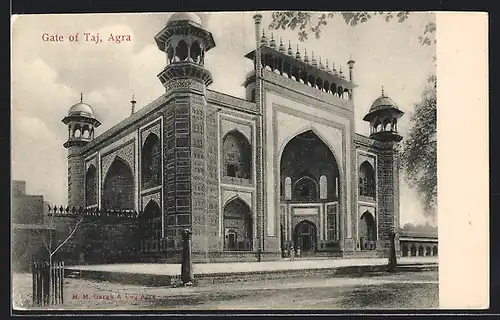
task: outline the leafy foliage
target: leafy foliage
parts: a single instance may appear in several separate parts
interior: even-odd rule
[[[374,16],[381,16],[387,23],[396,19],[398,23],[404,22],[408,17],[409,11],[391,12],[385,12],[381,11],[373,12],[334,12],[324,13],[297,11],[281,11],[272,13],[272,21],[268,27],[275,30],[284,29],[299,30],[298,37],[300,41],[308,40],[309,34],[313,34],[317,39],[320,38],[323,27],[327,25],[329,19],[339,16],[344,19],[345,23],[351,26],[355,26],[366,22]],[[435,31],[436,27],[435,23],[431,22],[425,26],[424,34],[418,38],[422,45],[431,45],[436,40],[430,35]]]
[[[403,144],[402,151],[402,162],[405,172],[405,178],[410,185],[414,187],[420,196],[423,202],[425,212],[430,215],[434,215],[436,206],[437,196],[437,155],[436,124],[437,126],[436,97],[437,79],[435,75],[428,77],[428,84],[423,93],[421,101],[415,105],[414,110],[410,118],[412,126]]]

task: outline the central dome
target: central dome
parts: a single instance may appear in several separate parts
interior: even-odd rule
[[[80,115],[93,117],[94,116],[94,112],[92,108],[92,107],[85,103],[81,102],[79,102],[71,107],[68,112],[68,114],[69,116],[74,115]]]
[[[167,25],[169,25],[178,22],[185,22],[183,21],[191,22],[201,27],[202,25],[202,21],[201,17],[197,14],[193,12],[179,12],[181,13],[176,13],[171,16],[167,23]]]

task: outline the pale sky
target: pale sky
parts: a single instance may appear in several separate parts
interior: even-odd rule
[[[95,130],[98,135],[130,115],[130,101],[133,93],[138,102],[136,109],[143,107],[164,93],[164,89],[156,75],[165,67],[165,54],[158,50],[153,38],[164,26],[170,16],[169,12],[153,14],[31,15],[13,17],[12,29],[12,179],[27,181],[27,193],[43,195],[51,204],[63,205],[67,204],[67,151],[62,145],[67,139],[67,128],[61,121],[71,106],[79,101],[81,91],[85,102],[92,106],[102,125]],[[361,25],[350,27],[338,16],[328,22],[319,40],[312,37],[306,42],[298,42],[297,31],[274,31],[275,40],[282,36],[285,47],[290,39],[295,53],[298,44],[303,55],[305,47],[310,58],[313,50],[316,58],[328,59],[331,67],[332,61],[347,74],[347,63],[350,54],[355,62],[355,104],[356,132],[368,135],[368,124],[362,120],[372,102],[380,95],[382,84],[385,91],[405,113],[397,127],[404,137],[407,132],[409,114],[419,100],[428,75],[435,72],[433,58],[436,54],[435,46],[423,46],[417,41],[428,21],[434,21],[433,13],[411,13],[408,20],[401,24],[394,21],[388,23],[377,17]],[[217,46],[206,54],[206,68],[211,71],[214,81],[209,89],[244,98],[244,89],[241,85],[246,74],[252,70],[252,62],[243,56],[254,49],[254,32],[253,13],[233,13],[201,14],[205,28],[213,34]],[[401,223],[426,223],[417,196],[401,178]],[[131,35],[132,41],[116,44],[106,42],[109,33]],[[105,39],[99,44],[82,42],[83,32],[99,33]],[[66,41],[57,43],[44,43],[41,35],[45,33],[63,35]],[[271,31],[267,28],[271,20],[271,14],[264,11],[262,23],[269,38]],[[70,42],[68,36],[80,33],[80,43]]]

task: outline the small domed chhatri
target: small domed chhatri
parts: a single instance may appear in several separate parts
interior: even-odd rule
[[[197,14],[193,12],[180,12],[178,13],[174,13],[170,18],[167,23],[167,25],[170,25],[178,23],[183,23],[190,22],[195,24],[202,28],[203,24],[201,17]]]
[[[94,111],[91,106],[83,102],[83,94],[81,94],[80,101],[79,103],[75,104],[70,108],[68,112],[68,116],[77,116],[94,118],[95,120]]]
[[[91,106],[83,102],[83,95],[81,92],[80,98],[80,102],[69,108],[68,115],[61,121],[68,126],[68,140],[64,143],[64,147],[82,146],[94,139],[94,129],[98,127],[101,124],[94,114],[94,111]]]
[[[394,141],[398,142],[402,140],[402,136],[398,134],[397,127],[397,120],[405,113],[399,109],[394,101],[385,94],[383,86],[381,96],[374,101],[371,106],[368,113],[364,116],[363,120],[370,123],[370,137],[376,139],[386,141]]]

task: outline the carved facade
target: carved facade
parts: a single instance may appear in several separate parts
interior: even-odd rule
[[[254,61],[254,69],[245,80],[247,100],[208,90],[213,78],[204,66],[205,58],[216,43],[196,14],[173,14],[165,28],[155,38],[158,48],[167,56],[167,64],[157,77],[165,88],[165,94],[137,111],[108,131],[94,138],[94,130],[99,124],[91,108],[82,101],[71,109],[64,121],[68,126],[68,205],[112,209],[130,209],[139,211],[142,258],[175,262],[182,247],[181,231],[187,228],[193,232],[192,244],[195,261],[230,261],[279,259],[293,251],[306,255],[340,256],[365,251],[378,255],[387,255],[390,232],[396,232],[399,219],[397,156],[394,146],[398,141],[397,119],[401,114],[393,102],[383,94],[367,116],[373,136],[369,138],[355,133],[353,96],[356,89],[352,77],[354,61],[348,61],[349,78],[312,57],[296,52],[260,35],[260,16],[256,16],[256,49],[246,56]],[[89,133],[76,136],[74,131],[84,127]],[[378,126],[379,119],[390,123],[387,128]]]

